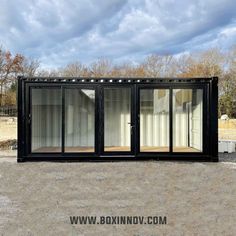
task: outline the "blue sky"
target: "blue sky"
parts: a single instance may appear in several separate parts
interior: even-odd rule
[[[150,54],[180,54],[184,52],[192,52],[213,47],[218,47],[226,50],[236,43],[236,0],[120,0],[0,0],[0,45],[14,53],[18,52],[32,58],[39,59],[43,68],[61,67],[76,60],[86,64],[100,58],[108,58],[117,63],[129,61],[138,62]]]

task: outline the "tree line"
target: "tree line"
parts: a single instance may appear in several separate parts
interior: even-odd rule
[[[78,61],[68,64],[63,67],[50,70],[41,69],[39,60],[25,57],[24,55],[18,54],[13,55],[10,51],[0,48],[0,107],[5,105],[10,106],[16,104],[16,84],[17,76],[20,75],[32,77],[33,76],[42,76],[51,77],[55,76],[64,77],[114,77],[125,78],[134,77],[138,78],[153,77],[177,77],[181,78],[192,77],[210,77],[215,76],[219,77],[219,116],[226,114],[231,118],[236,118],[236,45],[226,51],[223,51],[217,48],[213,48],[189,54],[182,54],[178,56],[170,55],[161,55],[155,54],[147,56],[143,61],[137,64],[132,62],[126,62],[117,64],[106,58],[101,58],[87,65]]]

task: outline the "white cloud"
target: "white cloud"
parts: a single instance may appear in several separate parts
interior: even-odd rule
[[[0,11],[0,44],[15,52],[19,52],[39,59],[43,64],[51,67],[64,65],[76,59],[86,63],[101,57],[108,57],[118,61],[130,59],[136,61],[151,53],[168,53],[177,54],[182,52],[215,46],[227,48],[236,42],[236,35],[235,31],[236,25],[236,0],[182,0],[177,2],[173,0],[82,0],[78,1],[74,0],[18,0],[18,5],[12,0],[2,0]]]

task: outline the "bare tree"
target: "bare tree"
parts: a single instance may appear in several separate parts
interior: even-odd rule
[[[184,56],[179,60],[180,76],[187,77],[209,77],[216,76],[221,77],[221,76],[223,72],[224,56],[219,50],[219,49],[214,48],[206,51],[201,52],[188,55],[189,56]]]
[[[22,68],[22,71],[21,72],[23,76],[25,76],[32,77],[36,75],[38,68],[39,70],[40,63],[39,61],[35,59],[29,58],[24,57]]]
[[[175,64],[171,63],[173,62],[173,56],[171,55],[151,55],[147,57],[143,64],[142,64],[145,71],[146,78],[147,77],[167,77],[172,76],[175,72],[173,66]]]
[[[6,91],[7,87],[12,83],[13,83],[16,78],[17,74],[22,71],[23,66],[23,62],[24,58],[22,55],[18,54],[17,53],[14,57],[9,51],[4,51],[1,47],[0,50],[0,106],[3,105],[3,96]]]
[[[61,76],[70,77],[85,77],[89,76],[89,72],[88,68],[86,68],[83,64],[79,62],[75,62],[75,63],[68,64],[66,67],[60,70],[60,74]]]
[[[101,58],[91,64],[89,68],[89,73],[91,77],[107,77],[111,76],[113,68],[113,64],[112,61],[107,59]]]

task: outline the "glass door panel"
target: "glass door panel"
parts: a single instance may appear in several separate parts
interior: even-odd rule
[[[141,89],[140,92],[140,152],[168,152],[169,150],[169,89]]]
[[[41,152],[39,153],[46,152],[61,152],[61,125],[62,117],[61,90],[56,88],[32,88],[31,93],[31,97],[32,101],[31,106],[31,127],[32,131],[31,136],[31,148],[32,152]]]
[[[104,91],[104,152],[127,152],[131,151],[131,127],[132,129],[131,122],[131,88],[105,88]]]
[[[203,125],[203,89],[173,89],[173,152],[202,152],[202,147],[203,143],[202,139]]]
[[[65,89],[65,152],[95,152],[95,90],[91,89],[82,89],[77,88],[73,89]]]

